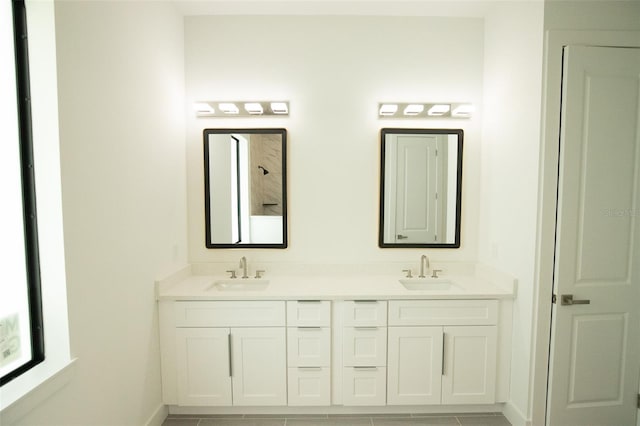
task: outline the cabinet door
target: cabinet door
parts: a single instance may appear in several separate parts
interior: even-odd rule
[[[254,406],[277,405],[286,405],[287,370],[286,361],[286,338],[285,327],[266,327],[262,328],[231,328],[233,396],[234,405]]]
[[[496,361],[497,326],[453,326],[444,328],[445,340],[444,357],[444,370],[442,378],[442,404],[482,404],[495,402]]]
[[[232,405],[230,366],[229,359],[229,329],[225,328],[176,328],[177,343],[178,404],[185,406],[201,406]]]
[[[443,336],[442,327],[388,327],[388,368],[387,405],[433,404],[441,404],[441,390],[443,343]]]

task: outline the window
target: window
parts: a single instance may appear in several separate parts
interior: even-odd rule
[[[14,0],[10,3],[4,1],[0,9],[0,63],[14,65],[4,66],[0,72],[0,93],[15,95],[0,97],[0,115],[3,121],[0,130],[0,172],[0,196],[3,201],[3,213],[0,228],[3,268],[8,273],[3,280],[0,302],[0,386],[5,384],[44,360],[44,337],[39,264],[32,132],[31,119],[26,12],[24,0]]]

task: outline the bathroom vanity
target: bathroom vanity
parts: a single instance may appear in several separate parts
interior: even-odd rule
[[[406,278],[404,274],[322,273],[267,273],[261,278],[232,279],[215,271],[194,271],[190,266],[156,283],[159,307],[163,389],[163,399],[173,413],[310,413],[500,411],[500,404],[508,399],[511,350],[511,316],[516,284],[512,277],[475,265],[459,275],[444,274],[440,277]]]

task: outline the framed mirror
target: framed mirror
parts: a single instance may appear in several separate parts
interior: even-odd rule
[[[381,133],[381,168],[380,203],[379,246],[385,248],[460,248],[461,197],[463,146],[463,131],[459,129],[412,129],[382,128]]]
[[[206,248],[287,248],[286,143],[286,129],[204,129],[205,210]]]

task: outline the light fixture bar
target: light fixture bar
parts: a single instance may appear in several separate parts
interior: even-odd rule
[[[236,117],[250,117],[254,118],[261,117],[271,117],[278,116],[287,117],[289,114],[289,101],[199,101],[192,104],[197,117],[211,117],[218,118],[223,117],[227,118]]]
[[[380,118],[394,118],[398,119],[415,118],[423,118],[427,119],[442,118],[469,118],[473,115],[474,107],[471,103],[434,102],[382,102],[378,104],[378,114]]]

